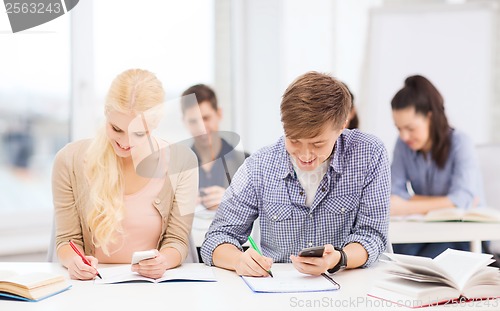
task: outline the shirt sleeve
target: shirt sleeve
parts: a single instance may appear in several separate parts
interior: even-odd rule
[[[457,208],[468,208],[472,205],[476,195],[474,190],[478,184],[482,184],[480,178],[480,171],[473,143],[465,136],[460,136],[456,135],[452,143],[453,144],[448,159],[454,161],[452,169],[451,183],[449,192],[447,196],[454,204]]]
[[[406,168],[405,163],[405,147],[406,149],[405,143],[398,139],[396,143],[395,148],[393,154],[393,160],[391,166],[391,194],[398,196],[406,200],[410,200],[410,195],[407,189],[406,185],[408,180]]]
[[[253,168],[255,159],[250,156],[237,171],[230,185],[226,191],[212,223],[208,230],[201,248],[201,253],[203,261],[209,265],[213,265],[213,251],[220,245],[225,243],[232,244],[242,250],[242,244],[245,243],[252,230],[253,223],[258,216],[258,199],[256,186],[252,179]]]
[[[359,243],[364,247],[368,254],[368,258],[363,267],[368,267],[377,260],[381,253],[386,250],[388,243],[389,210],[391,179],[389,161],[385,147],[380,143],[376,153],[371,157],[361,195],[360,205],[356,221],[350,235],[348,235],[343,246],[354,242]]]
[[[71,176],[73,172],[73,145],[68,145],[57,153],[54,161],[52,173],[52,189],[56,230],[55,244],[57,249],[71,240],[83,247],[84,246],[81,225],[73,190],[77,186],[73,184]],[[89,254],[89,250],[84,248],[85,253]]]

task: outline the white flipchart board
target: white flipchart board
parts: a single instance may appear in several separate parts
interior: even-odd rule
[[[376,135],[384,141],[392,159],[392,152],[398,133],[393,123],[390,105],[391,99],[402,86],[406,77],[415,74],[420,74],[428,78],[438,89],[444,97],[446,113],[452,126],[468,133],[475,143],[488,142],[491,135],[490,127],[492,120],[493,93],[495,68],[495,6],[483,3],[470,4],[402,6],[375,9],[371,12],[367,56],[360,102],[360,116],[363,130]]]

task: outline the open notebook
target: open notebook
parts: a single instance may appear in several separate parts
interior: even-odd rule
[[[172,270],[171,269],[166,271],[161,278],[155,279],[145,277],[131,271],[131,265],[121,265],[116,267],[102,268],[98,268],[103,279],[95,279],[93,284],[111,284],[131,282],[149,282],[153,283],[170,282],[184,282],[188,281],[195,282],[211,282],[216,281],[212,268],[204,265],[194,264],[185,264]]]
[[[434,210],[427,213],[426,215],[416,214],[401,216],[392,216],[390,221],[405,221],[428,222],[487,222],[496,223],[500,222],[500,210],[486,207],[482,207],[480,208],[471,208],[466,210],[455,208],[446,208]]]
[[[325,274],[317,276],[303,274],[295,270],[288,271],[273,271],[274,277],[254,277],[242,276],[242,278],[252,291],[262,293],[275,293],[298,292],[306,292],[329,291],[338,290],[341,286],[332,279],[329,275]]]

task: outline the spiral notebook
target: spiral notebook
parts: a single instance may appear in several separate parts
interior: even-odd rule
[[[340,285],[328,275],[324,274],[317,276],[303,274],[295,270],[291,270],[289,271],[273,271],[274,277],[254,277],[242,276],[243,280],[252,291],[259,293],[282,293],[305,292],[309,292],[332,291],[340,289]]]

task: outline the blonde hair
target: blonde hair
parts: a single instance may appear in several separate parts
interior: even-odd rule
[[[121,164],[115,152],[106,135],[106,127],[103,127],[92,141],[86,155],[86,174],[89,184],[89,198],[90,206],[86,213],[88,227],[92,233],[92,237],[94,245],[101,248],[105,254],[109,255],[108,244],[115,242],[113,233],[122,231],[121,223],[124,212],[124,183]],[[154,74],[148,71],[139,69],[132,69],[123,72],[114,79],[107,94],[105,105],[105,113],[114,112],[138,114],[164,103],[164,91],[161,83]]]

